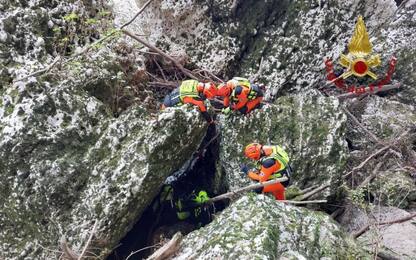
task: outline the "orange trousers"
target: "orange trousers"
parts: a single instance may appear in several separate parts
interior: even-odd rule
[[[263,193],[269,192],[273,194],[277,201],[278,200],[285,200],[285,188],[281,183],[278,183],[270,185],[264,187],[263,189]]]
[[[238,109],[241,113],[246,114],[253,110],[254,109],[262,102],[263,98],[264,97],[260,97],[256,98],[247,102],[242,108]],[[237,106],[238,108],[238,105]]]

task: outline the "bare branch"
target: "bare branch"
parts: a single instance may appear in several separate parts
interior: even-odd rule
[[[308,204],[323,203],[327,203],[327,200],[317,200],[303,201],[287,200],[279,200],[279,202],[287,203],[292,204],[296,204],[294,205],[301,204]]]
[[[68,245],[65,237],[62,237],[61,240],[60,246],[63,251],[64,258],[70,260],[74,260],[78,259],[78,257],[77,253],[74,252]]]
[[[92,229],[90,233],[90,235],[81,253],[78,258],[78,260],[81,260],[89,246],[91,242],[93,236],[94,236],[96,229],[97,225],[97,221],[95,221],[95,222]]]
[[[379,170],[384,162],[385,161],[382,161],[378,163],[374,169],[371,175],[370,175],[360,184],[359,184],[357,188],[363,187],[370,183],[377,175]]]
[[[122,29],[129,25],[142,13],[153,0],[150,0],[146,2],[142,7],[131,20],[127,22],[120,27],[120,29]]]
[[[369,156],[359,165],[355,167],[349,172],[342,177],[346,178],[350,176],[350,175],[364,167],[370,160],[380,154],[389,149],[395,145],[407,135],[410,133],[410,130],[407,130],[398,137],[397,139],[383,147],[378,150]]]
[[[161,244],[160,243],[150,246],[145,247],[140,249],[136,251],[131,252],[125,260],[127,260],[134,255],[144,250],[160,246]]]
[[[297,195],[297,196],[306,194],[306,193],[311,191],[319,187],[319,185],[313,185],[300,191]]]
[[[358,126],[364,130],[371,139],[373,139],[374,142],[378,143],[382,143],[378,138],[365,127],[364,127],[358,119],[346,108],[342,106],[341,105],[342,110],[355,122]]]
[[[167,259],[173,255],[178,250],[183,237],[181,233],[177,232],[172,238],[169,242],[162,247],[160,248],[149,257],[148,256],[147,260],[158,260]]]
[[[377,224],[380,225],[389,225],[397,223],[401,223],[409,220],[415,217],[416,217],[416,212],[404,217],[392,220],[381,222]],[[369,224],[368,224],[356,232],[352,234],[353,238],[357,238],[367,231],[370,227],[373,224],[371,223]]]
[[[369,156],[357,166],[355,167],[349,172],[342,177],[347,178],[350,176],[350,175],[364,167],[370,160],[383,152],[389,149],[391,145],[387,145],[373,153]]]
[[[193,79],[198,80],[198,78],[194,75],[187,69],[183,67],[180,63],[169,55],[164,52],[158,48],[154,46],[148,42],[135,35],[129,31],[124,29],[120,30],[125,34],[139,42],[155,52],[159,54],[170,61],[180,70],[187,76]]]
[[[330,184],[326,184],[319,186],[319,187],[308,192],[303,195],[298,196],[293,199],[296,201],[302,201],[320,192],[324,190],[330,186]]]
[[[51,64],[47,66],[43,69],[36,71],[22,78],[14,80],[14,82],[17,82],[25,80],[31,77],[33,77],[39,75],[43,73],[45,73],[51,70],[62,58],[61,56],[57,56]]]

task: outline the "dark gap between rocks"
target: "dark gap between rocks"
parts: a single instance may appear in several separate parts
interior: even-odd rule
[[[142,259],[147,257],[155,251],[158,247],[146,249],[143,248],[155,245],[159,243],[166,243],[175,233],[179,231],[184,235],[198,229],[198,223],[188,219],[183,221],[178,220],[173,200],[173,204],[167,203],[159,204],[163,186],[158,195],[148,207],[137,222],[133,227],[120,242],[118,246],[107,259],[110,260],[124,260],[133,252],[142,249],[144,249],[130,257],[129,260],[134,259]],[[172,184],[174,188],[175,197],[190,193],[195,189],[202,189],[207,191],[210,197],[216,196],[215,191],[222,193],[226,191],[226,187],[216,187],[215,183],[216,165],[218,160],[219,146],[219,138],[215,126],[210,126],[205,137],[198,150],[190,160],[179,170],[167,178],[164,184]],[[215,204],[213,208],[214,214],[226,208],[228,202],[220,202]],[[203,226],[213,220],[212,215],[210,220],[205,218],[207,221]],[[216,136],[216,140],[212,141]]]

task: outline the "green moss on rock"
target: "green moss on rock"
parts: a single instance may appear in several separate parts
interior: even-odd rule
[[[283,204],[267,196],[250,194],[241,198],[217,216],[214,221],[205,227],[191,233],[185,237],[180,250],[175,259],[187,259],[191,258],[200,259],[279,259],[283,258],[294,259],[363,259],[369,256],[325,214]]]

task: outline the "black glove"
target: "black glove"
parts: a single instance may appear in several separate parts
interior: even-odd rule
[[[243,164],[241,164],[240,167],[240,169],[243,173],[248,174],[249,169],[247,165]]]
[[[260,194],[262,193],[263,189],[263,187],[259,187],[259,188],[253,190],[255,193]]]

